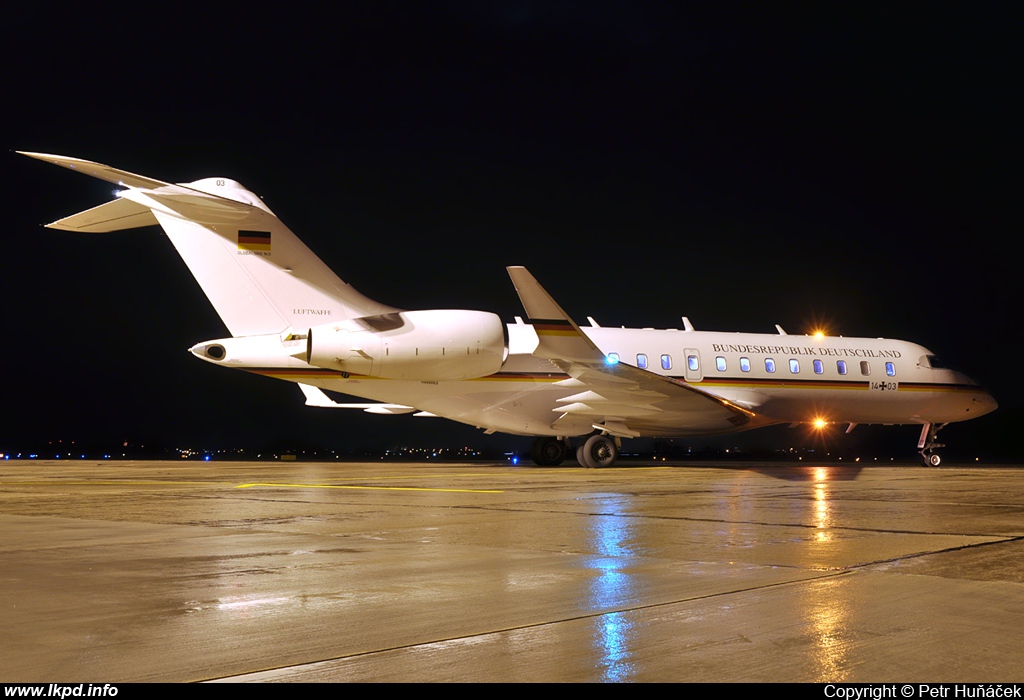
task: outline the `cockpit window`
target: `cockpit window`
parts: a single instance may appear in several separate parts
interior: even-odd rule
[[[950,369],[941,359],[934,355],[925,355],[920,358],[919,365],[935,369]]]

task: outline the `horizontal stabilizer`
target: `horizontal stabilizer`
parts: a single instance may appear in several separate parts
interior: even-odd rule
[[[117,199],[112,201],[73,215],[61,219],[45,226],[49,228],[76,232],[101,233],[156,225],[159,223],[150,208],[125,199]]]
[[[170,183],[138,175],[95,162],[64,156],[21,151],[16,151],[17,153],[73,170],[104,180],[124,186],[143,188],[157,188],[169,185]]]

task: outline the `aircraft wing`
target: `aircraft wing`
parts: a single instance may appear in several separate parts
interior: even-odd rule
[[[563,310],[525,267],[513,266],[507,268],[530,322],[534,326],[539,342],[533,354],[548,359],[572,378],[558,384],[581,389],[578,393],[559,399],[555,411],[566,415],[587,416],[593,419],[595,428],[620,437],[637,437],[640,433],[632,426],[658,424],[659,418],[672,416],[673,423],[678,423],[680,415],[692,428],[711,431],[733,429],[749,422],[756,414],[724,399],[702,391],[685,381],[663,376],[620,362],[610,360]]]

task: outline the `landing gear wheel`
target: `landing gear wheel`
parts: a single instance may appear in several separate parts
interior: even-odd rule
[[[576,458],[579,465],[583,467],[588,467],[585,457],[585,446],[581,444],[577,447],[576,452]]]
[[[938,467],[941,462],[941,456],[933,451],[945,445],[937,441],[937,436],[939,432],[947,424],[925,424],[922,428],[921,437],[920,435],[918,446],[923,465],[927,467]]]
[[[535,440],[530,450],[530,456],[533,462],[539,466],[556,466],[562,463],[566,457],[567,449],[565,441],[552,437],[540,437]]]
[[[614,439],[610,437],[602,435],[594,435],[589,438],[582,448],[583,453],[582,456],[586,467],[594,468],[609,467],[613,465],[617,458],[619,453],[618,447]]]

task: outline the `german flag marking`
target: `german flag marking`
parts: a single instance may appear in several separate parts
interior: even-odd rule
[[[530,319],[530,323],[534,326],[535,331],[538,335],[551,336],[578,336],[579,334],[569,321],[560,319]]]
[[[238,250],[266,252],[271,252],[271,232],[267,231],[261,231],[239,230],[238,235],[237,244]]]

